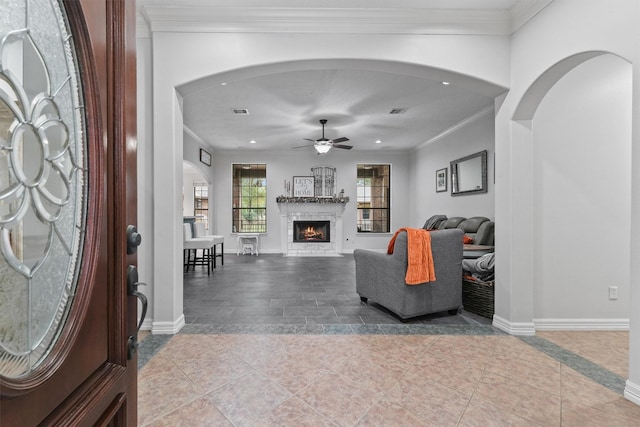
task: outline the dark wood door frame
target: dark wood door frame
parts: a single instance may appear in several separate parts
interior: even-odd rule
[[[59,340],[46,360],[32,373],[21,379],[0,378],[0,426],[65,425],[104,425],[114,426],[135,425],[137,421],[137,355],[128,358],[128,338],[136,336],[138,299],[127,294],[126,272],[129,265],[137,265],[136,254],[127,254],[126,227],[137,222],[136,163],[136,113],[135,2],[130,0],[64,0],[81,69],[88,137],[89,191],[86,236],[76,297],[66,324]]]

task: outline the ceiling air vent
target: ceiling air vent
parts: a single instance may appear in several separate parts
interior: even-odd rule
[[[243,108],[238,109],[234,108],[233,110],[232,108],[233,114],[242,115],[248,115],[249,113],[248,109],[241,109]]]
[[[406,112],[407,110],[407,108],[394,108],[390,110],[389,114],[402,114]]]

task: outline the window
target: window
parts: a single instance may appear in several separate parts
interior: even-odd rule
[[[390,233],[390,165],[386,164],[357,164],[357,232]]]
[[[267,191],[266,168],[266,164],[233,164],[232,195],[232,228],[233,232],[242,233],[266,233],[266,195]]]
[[[206,229],[208,230],[208,182],[193,181],[194,193],[194,215],[196,218],[196,222],[200,222],[204,223]]]

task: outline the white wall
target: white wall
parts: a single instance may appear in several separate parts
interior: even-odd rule
[[[638,56],[636,29],[638,2],[622,0],[603,3],[593,0],[563,0],[553,2],[512,36],[511,85],[508,95],[497,102],[496,135],[496,222],[504,226],[496,228],[496,257],[502,261],[496,264],[496,315],[493,323],[509,332],[533,334],[535,330],[533,323],[534,257],[535,242],[533,197],[535,185],[533,171],[534,165],[531,123],[536,108],[530,110],[528,115],[518,117],[519,121],[512,120],[519,106],[531,99],[534,104],[546,95],[544,84],[540,93],[527,92],[542,80],[551,84],[562,76],[553,68],[564,62],[574,65],[571,60],[575,55],[592,51],[609,51],[628,59]]]
[[[540,105],[533,120],[534,208],[534,316],[536,329],[574,325],[593,325],[592,319],[621,319],[618,324],[626,325],[629,313],[630,260],[628,254],[630,242],[631,128],[631,65],[617,56],[605,55],[587,61],[566,74],[547,94]],[[608,286],[618,286],[619,300],[608,300]]]
[[[409,193],[407,189],[409,182],[409,153],[390,152],[374,153],[332,149],[327,155],[318,156],[310,146],[308,150],[289,150],[268,152],[255,150],[229,151],[216,151],[213,157],[214,178],[211,198],[216,207],[214,220],[217,233],[225,236],[225,250],[235,252],[237,235],[232,232],[232,163],[263,163],[267,165],[267,195],[268,199],[267,212],[267,233],[260,238],[260,253],[281,253],[280,232],[280,216],[275,197],[284,194],[284,180],[291,181],[293,176],[311,176],[311,168],[315,166],[336,166],[337,190],[345,189],[345,196],[350,197],[343,214],[344,230],[343,249],[346,254],[356,248],[385,249],[392,234],[398,227],[411,226],[409,218]],[[391,233],[369,233],[358,235],[356,231],[356,168],[358,163],[391,163],[391,184],[392,216]]]
[[[411,157],[411,177],[413,201],[411,224],[415,227],[422,227],[426,219],[436,214],[444,214],[449,217],[460,216],[464,217],[483,216],[494,220],[494,150],[495,138],[494,134],[495,124],[494,113],[490,112],[447,135],[416,150]],[[459,158],[482,151],[488,150],[487,180],[488,186],[488,192],[451,197],[450,162]],[[435,192],[435,171],[447,167],[447,192]]]
[[[503,225],[496,228],[496,293],[494,325],[512,334],[534,334],[534,300],[546,300],[547,295],[537,295],[536,258],[536,210],[533,197],[541,198],[533,171],[541,170],[534,157],[535,123],[536,108],[556,81],[587,57],[609,52],[619,56],[633,65],[633,84],[631,90],[633,99],[630,195],[630,217],[640,216],[640,147],[640,72],[637,68],[640,64],[640,27],[640,3],[635,0],[616,0],[605,2],[594,0],[562,0],[552,2],[532,20],[514,34],[511,45],[511,81],[509,94],[497,100],[496,137],[496,222]],[[630,229],[630,248],[624,256],[629,259],[629,275],[634,281],[629,283],[631,307],[629,318],[630,339],[629,348],[629,377],[624,396],[640,405],[640,313],[637,309],[640,304],[640,282],[634,279],[640,275],[640,227],[634,224],[623,224],[621,228]],[[572,290],[556,296],[569,304],[575,296]],[[589,197],[599,197],[589,192]],[[609,206],[613,211],[618,206]],[[607,144],[601,140],[597,144]]]

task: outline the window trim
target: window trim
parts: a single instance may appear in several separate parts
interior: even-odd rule
[[[392,169],[391,163],[357,163],[356,168],[356,232],[360,235],[368,235],[373,234],[378,235],[391,233],[392,213],[391,209],[392,203],[391,185]],[[378,167],[384,167],[388,168],[387,182],[386,186],[376,186],[383,187],[386,194],[382,198],[386,200],[386,207],[372,207],[372,200],[360,202],[359,197],[359,188],[374,188],[371,186],[360,187],[357,181],[361,178],[367,178],[360,176],[360,169],[368,169],[364,167],[369,165],[371,169]],[[386,211],[386,231],[371,231],[363,228],[367,228],[374,229],[373,225],[376,220],[372,219],[376,216],[374,211]],[[363,227],[364,211],[368,211],[368,220],[369,226]],[[361,203],[366,203],[367,206],[360,207]]]
[[[231,221],[232,233],[237,234],[266,234],[268,230],[268,188],[267,167],[267,163],[232,163],[231,168],[231,188]],[[264,188],[264,195],[251,195],[246,198],[250,199],[249,206],[236,206],[246,200],[242,193],[243,189],[248,189],[253,187],[251,186],[236,185],[238,179],[256,179],[256,187],[260,188]],[[245,229],[245,222],[252,222],[242,213],[248,210],[262,212],[257,215],[261,223],[254,224],[254,229],[250,230]],[[236,179],[236,171],[249,170],[254,167],[256,171],[263,170],[264,174],[260,174],[254,177],[241,175]],[[264,203],[256,203],[257,206],[252,206],[251,201],[261,201]],[[258,180],[263,183],[260,186]],[[240,219],[241,215],[244,221]]]

